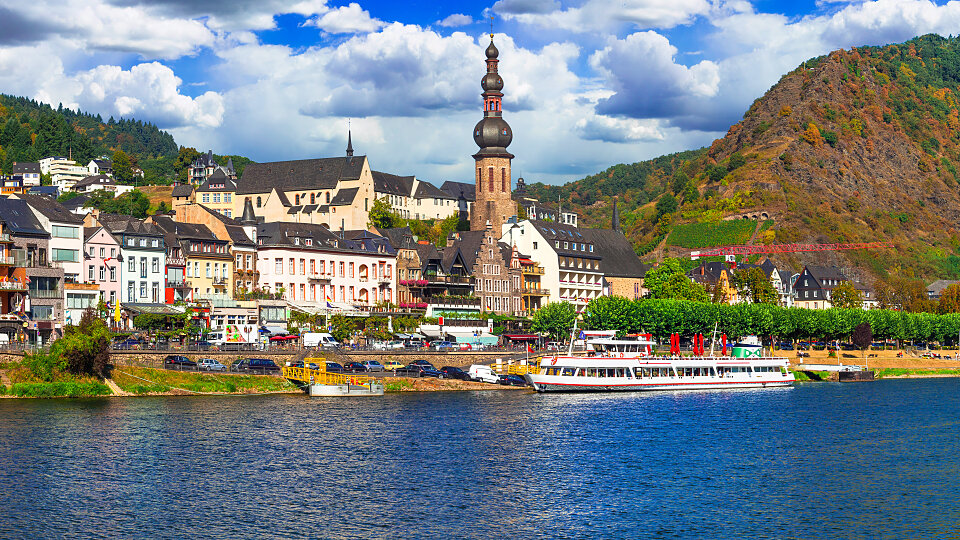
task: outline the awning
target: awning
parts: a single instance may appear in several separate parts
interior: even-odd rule
[[[534,341],[540,339],[540,336],[536,335],[528,334],[505,334],[502,336],[510,340],[517,341]]]
[[[270,338],[270,341],[281,341],[294,340],[299,339],[299,336],[295,335],[286,335],[284,336],[274,336]]]
[[[278,334],[287,334],[287,326],[271,325],[265,325],[260,328],[261,333]]]
[[[410,334],[402,333],[396,333],[395,336],[399,339],[403,340],[408,339],[410,339]]]

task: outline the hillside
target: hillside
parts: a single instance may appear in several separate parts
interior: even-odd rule
[[[683,253],[683,241],[667,252],[666,237],[695,237],[689,233],[671,235],[671,230],[692,223],[713,224],[714,228],[731,229],[722,219],[748,214],[772,219],[755,241],[785,243],[808,242],[894,241],[894,251],[803,254],[780,261],[796,268],[807,262],[842,265],[861,275],[884,279],[895,277],[960,277],[960,237],[956,231],[960,215],[960,103],[960,39],[927,35],[900,44],[839,51],[809,61],[785,76],[745,112],[744,118],[705,151],[667,156],[628,167],[647,172],[618,190],[609,171],[562,187],[570,204],[579,209],[608,208],[610,197],[621,192],[621,209],[636,218],[623,227],[642,253],[649,244],[659,244],[656,255]],[[575,196],[585,191],[603,193],[599,201],[578,201]],[[627,196],[638,190],[657,200],[657,205]],[[722,232],[714,238],[743,238],[743,233]]]
[[[178,147],[172,135],[149,123],[134,119],[104,120],[99,116],[60,107],[55,108],[31,99],[0,94],[0,174],[10,174],[13,162],[36,161],[44,157],[56,155],[69,156],[84,165],[91,159],[103,156],[111,157],[116,150],[122,150],[130,156],[132,162],[144,170],[145,176],[142,184],[169,184],[175,179],[186,180],[186,167],[201,153],[193,148]],[[239,174],[250,159],[240,156],[214,155],[217,163],[225,163],[231,157]]]

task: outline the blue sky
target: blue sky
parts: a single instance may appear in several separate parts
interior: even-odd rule
[[[514,172],[530,181],[563,183],[621,162],[627,163],[710,144],[783,74],[808,58],[841,48],[899,42],[924,33],[960,34],[960,3],[919,0],[842,1],[704,0],[496,0],[489,2],[284,0],[0,0],[0,92],[22,95],[103,115],[147,119],[172,132],[180,144],[267,161],[341,155],[349,119],[357,152],[368,155],[374,169],[435,181],[471,181],[472,127],[481,118],[480,85],[491,14],[505,83],[504,117],[514,128]]]

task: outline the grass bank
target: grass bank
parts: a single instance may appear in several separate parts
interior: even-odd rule
[[[21,361],[0,363],[0,378],[7,380],[9,384],[0,383],[0,396],[9,397],[40,398],[69,397],[90,397],[110,395],[112,391],[103,381],[95,377],[75,375],[64,371],[55,370],[41,377]]]
[[[811,371],[791,370],[794,374],[796,382],[816,382],[831,380],[831,372],[825,371]]]
[[[875,378],[879,379],[884,378],[912,378],[935,377],[960,377],[960,369],[954,368],[932,369],[917,369],[895,368],[888,368],[875,370]]]
[[[285,379],[278,377],[258,375],[224,374],[183,372],[139,367],[119,366],[112,371],[112,380],[125,392],[137,395],[176,393],[182,395],[184,389],[188,393],[232,393],[241,394],[298,391],[297,387]]]

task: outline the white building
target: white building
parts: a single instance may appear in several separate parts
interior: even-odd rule
[[[81,193],[91,193],[98,190],[105,190],[111,192],[115,197],[134,190],[133,186],[118,184],[114,178],[103,174],[99,174],[86,177],[73,185],[71,190]]]
[[[518,223],[507,223],[503,225],[503,234],[501,241],[516,247],[520,253],[528,254],[532,260],[543,267],[544,273],[540,280],[541,287],[549,290],[548,302],[568,301],[580,311],[592,299],[603,295],[603,274],[601,268],[601,257],[595,250],[594,244],[583,235],[576,227],[552,222],[524,220]]]
[[[40,160],[40,169],[42,174],[47,174],[51,175],[52,185],[57,186],[61,192],[68,190],[75,184],[90,174],[88,168],[83,166],[78,166],[76,162],[61,156],[49,157]]]
[[[22,187],[32,187],[41,185],[41,170],[38,162],[14,162],[12,166],[12,175],[22,177]]]
[[[283,297],[294,306],[307,311],[351,310],[369,308],[384,302],[394,303],[396,252],[385,238],[363,231],[352,231],[349,238],[341,238],[320,225],[301,223],[272,222],[259,224],[256,228],[257,254],[257,268],[259,272],[259,288],[272,292],[283,292]]]
[[[103,226],[121,244],[120,260],[121,274],[120,278],[121,302],[165,304],[166,247],[162,231],[154,225],[145,223],[141,220],[127,216],[99,213],[87,215],[87,225],[92,226],[94,221]]]
[[[94,159],[87,164],[87,168],[89,175],[100,175],[113,176],[112,162],[110,160],[100,159]]]

